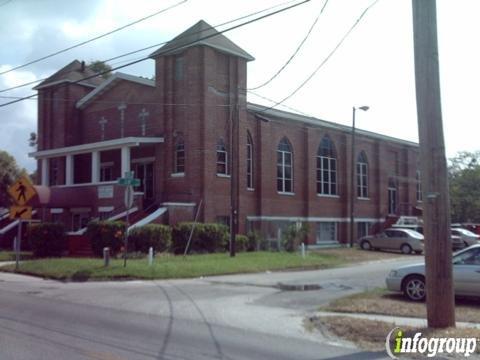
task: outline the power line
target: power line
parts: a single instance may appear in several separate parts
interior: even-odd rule
[[[306,41],[309,37],[313,29],[317,23],[325,8],[328,3],[329,0],[325,0],[324,4],[321,9],[319,13],[309,29],[306,35],[300,43],[294,52],[281,68],[269,79],[263,83],[259,85],[252,88],[248,88],[248,90],[256,90],[265,86],[275,79],[290,63],[300,50]]]
[[[193,45],[199,42],[219,35],[235,29],[252,23],[277,14],[291,9],[311,1],[312,0],[304,0],[300,2],[266,14],[248,21],[239,24],[218,32],[212,33],[203,37],[169,50],[173,51],[184,48],[189,45]],[[149,59],[149,57],[142,57],[144,58],[127,63],[127,64],[112,68],[104,71],[98,72],[93,75],[71,82],[70,84],[76,84],[89,79],[105,74],[109,72],[135,64]],[[38,94],[32,94],[32,95],[20,98],[6,103],[0,104],[0,107],[2,107],[16,103],[33,97],[38,96]]]
[[[346,39],[359,23],[367,12],[380,0],[376,0],[368,6],[357,19],[355,22],[345,34],[330,53],[327,56],[311,74],[292,92],[287,96],[281,100],[270,107],[261,111],[263,112],[272,109],[281,104],[292,97],[310,81],[316,74],[327,62],[334,54],[343,43]]]
[[[0,4],[0,7],[4,6],[11,2],[13,0],[6,0],[6,1]]]
[[[296,0],[290,0],[284,2],[246,15],[218,24],[214,26],[216,28],[224,26],[244,19],[250,17],[272,10],[276,8],[290,4],[296,2]],[[162,42],[139,49],[122,54],[102,61],[104,63],[141,52],[145,51],[150,50],[166,44],[172,40]],[[37,83],[49,79],[46,77],[37,80],[18,85],[8,88],[0,90],[0,94],[1,93],[19,88]],[[190,34],[185,35],[176,38],[179,39],[190,36]],[[203,32],[203,29],[192,34],[199,34]]]
[[[156,12],[152,14],[125,25],[98,36],[94,37],[90,39],[69,47],[44,56],[26,63],[22,65],[17,66],[5,71],[0,72],[0,76],[10,72],[30,65],[41,61],[84,45],[107,36],[141,22],[174,8],[188,1],[189,0],[183,0],[171,6]]]

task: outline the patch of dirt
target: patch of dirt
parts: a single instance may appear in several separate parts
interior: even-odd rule
[[[349,248],[345,247],[343,248],[324,249],[312,250],[312,252],[317,252],[321,254],[327,254],[337,256],[343,259],[345,262],[350,263],[365,262],[370,261],[383,260],[397,258],[402,258],[409,259],[407,258],[417,259],[421,261],[423,260],[423,256],[419,255],[405,255],[401,253],[397,252],[373,251],[368,251],[362,250],[358,248]]]
[[[394,323],[340,316],[329,316],[327,317],[315,317],[308,319],[309,325],[306,325],[307,328],[313,328],[317,329],[323,333],[326,331],[342,340],[351,342],[363,349],[370,351],[381,351],[385,350],[385,342],[387,334],[396,326]],[[415,328],[402,326],[401,328],[405,333],[406,338],[412,336],[419,331],[428,338],[434,337],[475,338],[480,339],[480,329],[452,328],[438,330],[423,328]],[[425,359],[425,355],[409,356],[411,358]],[[476,354],[480,353],[480,347],[477,345]]]
[[[320,309],[324,311],[355,313],[365,313],[397,316],[426,318],[426,304],[423,302],[415,302],[408,300],[401,294],[391,293],[383,289],[378,289],[366,292],[345,297],[335,300],[328,305]],[[456,298],[456,320],[459,321],[480,323],[480,303],[478,299],[470,298]]]

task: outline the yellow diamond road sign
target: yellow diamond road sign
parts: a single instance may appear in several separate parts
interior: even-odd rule
[[[27,176],[24,176],[19,179],[12,185],[8,188],[8,192],[12,198],[16,205],[25,205],[32,198],[37,194],[30,180]]]
[[[10,219],[19,219],[28,220],[32,218],[32,207],[28,206],[14,206],[10,207]]]

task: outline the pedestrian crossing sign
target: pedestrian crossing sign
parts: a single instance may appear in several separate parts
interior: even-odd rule
[[[33,185],[30,180],[27,176],[23,176],[19,179],[12,185],[8,188],[8,192],[15,204],[22,206],[26,204],[36,195],[36,191]]]

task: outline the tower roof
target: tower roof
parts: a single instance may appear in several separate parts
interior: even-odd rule
[[[49,77],[33,88],[35,90],[57,84],[65,82],[78,82],[78,84],[95,87],[102,83],[105,80],[100,76],[98,76],[88,79],[82,81],[82,79],[95,75],[95,72],[86,66],[84,63],[77,60],[75,60],[70,63]]]
[[[150,55],[151,58],[164,55],[171,55],[182,51],[190,47],[202,45],[213,48],[225,53],[243,58],[249,61],[255,60],[252,56],[242,49],[203,20],[201,20],[185,31],[151,54]]]

